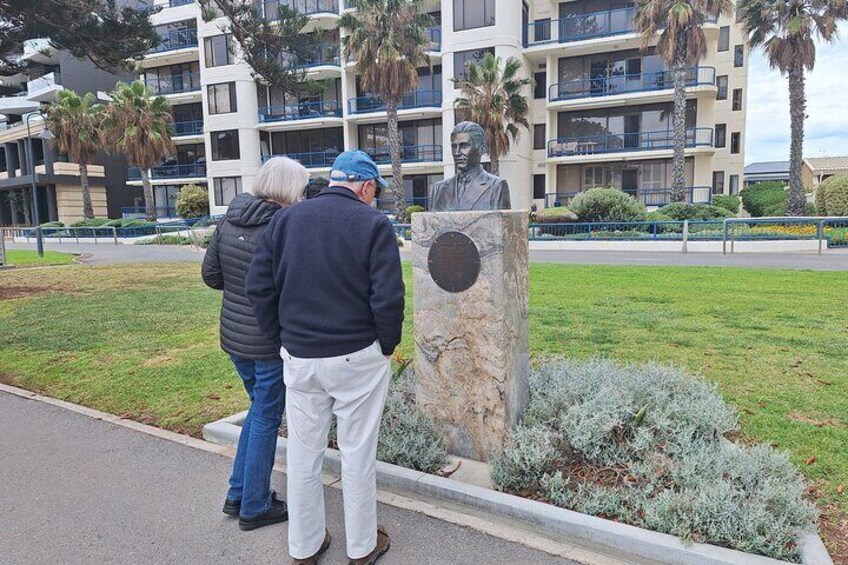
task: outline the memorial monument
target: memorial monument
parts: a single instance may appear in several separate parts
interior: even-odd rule
[[[439,424],[444,431],[450,452],[460,456],[484,460],[501,451],[507,433],[520,419],[529,400],[528,255],[528,212],[510,210],[509,189],[505,180],[485,171],[479,163],[485,148],[483,132],[478,124],[462,121],[452,132],[450,143],[458,175],[435,184],[431,193],[431,211],[413,215],[414,336],[416,353],[417,399],[419,407]]]

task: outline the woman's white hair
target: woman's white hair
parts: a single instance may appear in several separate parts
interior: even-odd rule
[[[276,202],[282,204],[292,204],[302,200],[304,191],[309,179],[309,175],[305,167],[296,161],[286,157],[273,157],[262,165],[254,182],[252,192],[255,197]]]

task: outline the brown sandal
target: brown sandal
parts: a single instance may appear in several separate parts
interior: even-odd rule
[[[330,546],[331,540],[331,536],[328,530],[325,530],[325,537],[323,542],[321,546],[317,552],[310,557],[303,559],[293,559],[292,565],[317,565],[318,561],[318,557],[322,554],[327,551]]]
[[[388,552],[390,548],[390,539],[386,529],[382,526],[378,526],[377,531],[377,543],[375,549],[368,555],[362,558],[356,559],[350,559],[349,565],[374,565],[381,556]]]

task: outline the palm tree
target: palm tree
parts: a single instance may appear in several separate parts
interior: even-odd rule
[[[88,165],[101,147],[100,139],[101,105],[97,103],[93,94],[87,93],[81,98],[73,90],[63,90],[58,93],[58,100],[48,106],[46,112],[46,124],[55,136],[54,142],[61,153],[66,153],[71,161],[78,163],[83,203],[83,216],[87,219],[94,219],[94,213],[90,192],[88,176]]]
[[[510,136],[514,142],[520,134],[519,125],[529,130],[530,125],[528,120],[529,104],[521,89],[530,84],[531,79],[518,77],[522,69],[522,62],[512,57],[508,58],[501,73],[501,59],[487,52],[480,65],[469,65],[465,73],[465,78],[454,80],[455,86],[461,90],[462,94],[455,102],[455,108],[464,113],[466,119],[478,123],[486,133],[486,143],[491,162],[491,173],[499,175],[499,158],[510,150]]]
[[[129,84],[118,83],[115,90],[111,93],[112,103],[106,107],[105,116],[103,123],[103,137],[107,145],[126,155],[129,164],[140,169],[146,209],[146,220],[156,221],[156,213],[153,192],[149,176],[148,169],[160,163],[163,158],[173,154],[174,145],[171,139],[173,119],[169,104],[162,96],[154,96],[142,81],[137,80]]]
[[[801,177],[806,102],[805,87],[805,71],[813,71],[816,55],[815,38],[830,42],[836,39],[837,22],[848,18],[848,4],[843,0],[740,0],[738,7],[751,48],[762,47],[772,68],[788,77],[791,133],[789,178],[788,213],[795,215],[803,215],[806,203]]]
[[[635,0],[636,13],[635,20],[636,28],[642,33],[642,49],[646,50],[653,42],[659,31],[660,35],[655,51],[671,69],[674,87],[673,136],[672,188],[671,201],[682,201],[686,199],[685,181],[686,107],[685,83],[688,67],[695,64],[705,56],[707,44],[702,27],[707,21],[716,19],[721,15],[730,15],[733,11],[733,0]]]
[[[418,86],[418,67],[430,65],[427,50],[429,43],[425,29],[433,23],[432,17],[422,12],[423,0],[348,0],[347,5],[356,10],[345,12],[338,25],[348,32],[343,39],[344,56],[356,61],[355,71],[361,82],[363,89],[380,97],[386,109],[388,125],[387,129],[392,169],[392,190],[396,203],[396,214],[400,217],[404,216],[406,207],[401,169],[401,152],[397,112],[402,97]]]

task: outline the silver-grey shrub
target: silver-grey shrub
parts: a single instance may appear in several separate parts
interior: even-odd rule
[[[803,499],[805,484],[786,456],[768,446],[742,447],[730,442],[727,435],[738,430],[737,414],[721,398],[714,385],[690,377],[678,369],[655,365],[621,365],[597,359],[588,361],[549,360],[538,365],[531,373],[531,402],[524,421],[512,434],[504,452],[492,461],[493,482],[505,491],[537,496],[563,507],[679,536],[687,540],[716,544],[781,559],[799,560],[798,533],[815,529],[816,509]]]

